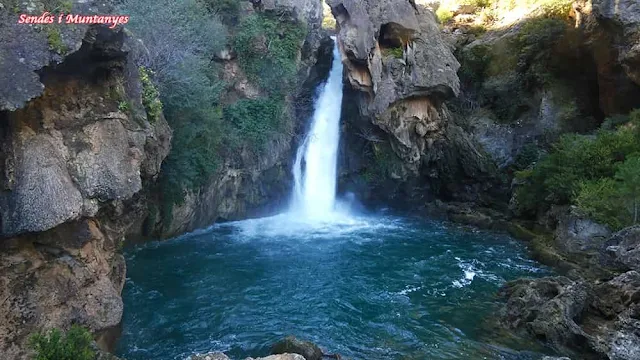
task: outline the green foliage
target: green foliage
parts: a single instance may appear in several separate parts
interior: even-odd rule
[[[70,0],[45,0],[42,2],[44,7],[43,11],[47,11],[53,13],[63,13],[67,14],[72,12],[73,2]]]
[[[459,56],[461,64],[460,75],[461,80],[470,84],[480,84],[484,81],[488,67],[493,58],[492,56],[491,49],[488,45],[478,45],[469,47]]]
[[[537,146],[533,143],[529,143],[522,147],[514,159],[513,168],[518,171],[524,170],[528,168],[538,160],[540,156],[540,152]]]
[[[85,329],[74,324],[69,331],[63,335],[59,329],[53,329],[46,334],[42,333],[35,333],[30,339],[30,345],[36,353],[34,360],[93,360],[95,357],[95,353],[91,346],[93,339],[90,333]]]
[[[436,16],[437,18],[441,24],[445,24],[451,20],[453,19],[453,12],[450,10],[443,7],[440,7],[436,12]]]
[[[148,118],[149,122],[153,123],[161,116],[163,112],[163,108],[162,103],[159,97],[159,94],[151,78],[151,71],[144,67],[140,67],[139,72],[142,85],[142,102],[145,108]]]
[[[237,53],[239,62],[247,77],[272,95],[282,95],[291,90],[295,83],[297,71],[297,61],[303,41],[306,36],[306,30],[301,24],[283,21],[263,13],[256,13],[243,19],[238,28],[237,33],[233,41],[233,46]]]
[[[404,55],[404,51],[402,47],[396,47],[394,48],[383,48],[383,52],[384,56],[392,56],[395,58],[399,59],[403,59]]]
[[[322,28],[326,30],[335,30],[337,26],[337,24],[330,7],[326,2],[322,2],[323,6],[323,15]]]
[[[219,66],[210,60],[213,54],[223,48],[226,42],[227,32],[216,13],[232,11],[238,5],[236,0],[221,1],[213,0],[209,1],[191,0],[178,1],[168,0],[125,0],[122,11],[131,15],[129,28],[143,40],[148,51],[139,61],[146,69],[141,74],[143,82],[143,101],[148,112],[152,114],[163,112],[173,131],[171,152],[163,163],[160,184],[163,197],[163,215],[171,214],[172,205],[183,203],[186,190],[195,190],[207,183],[219,164],[219,150],[223,129],[220,96],[226,84],[218,76]],[[154,101],[158,92],[161,101]],[[166,224],[171,220],[166,216]],[[155,82],[151,82],[151,74]]]
[[[50,50],[55,52],[59,54],[63,54],[67,52],[67,47],[64,43],[61,36],[60,29],[55,25],[51,24],[46,26],[45,29]]]
[[[372,161],[365,169],[362,175],[365,180],[366,181],[371,184],[378,184],[386,179],[390,178],[396,167],[399,159],[393,151],[390,145],[386,143],[372,143]]]
[[[283,109],[283,103],[275,98],[260,98],[258,99],[243,99],[226,108],[224,112],[225,118],[239,130],[241,137],[256,149],[260,149],[280,129]]]
[[[628,159],[619,166],[614,178],[606,178],[593,181],[586,181],[581,183],[580,189],[576,196],[576,203],[585,214],[600,222],[608,225],[614,229],[618,229],[631,225],[638,224],[640,213],[640,156],[636,155]]]
[[[553,48],[566,32],[568,28],[568,24],[563,20],[555,18],[543,18],[530,19],[523,24],[516,41],[516,46],[519,51],[519,70],[523,75],[523,80],[527,82],[534,82],[538,84],[544,84],[550,82],[550,77],[552,73],[551,64],[551,53]]]
[[[118,110],[122,112],[128,112],[131,108],[130,103],[127,101],[120,101],[118,105]]]
[[[486,33],[487,29],[485,26],[481,25],[471,25],[467,30],[468,33],[477,36],[479,36],[485,33]]]
[[[629,223],[620,216],[612,214],[611,207],[616,207],[619,215],[621,206],[621,199],[633,199],[638,189],[635,184],[636,179],[633,171],[638,163],[634,154],[640,153],[640,135],[635,126],[622,127],[615,131],[599,130],[595,136],[585,135],[564,135],[554,147],[551,153],[537,163],[534,168],[518,172],[516,176],[526,184],[516,191],[521,211],[530,212],[546,208],[553,204],[578,204],[591,215],[599,219],[609,219],[605,221],[614,227]],[[617,224],[611,217],[617,217]],[[614,190],[623,192],[614,194]]]
[[[568,19],[574,0],[539,0],[539,8],[543,17],[563,19]]]
[[[601,126],[601,129],[606,130],[614,130],[618,128],[620,126],[626,124],[631,120],[630,117],[631,116],[618,114],[610,117],[607,117],[604,121]]]
[[[229,19],[237,17],[239,12],[240,6],[240,2],[237,0],[204,0],[204,1],[208,7],[213,13],[218,14],[224,18]]]

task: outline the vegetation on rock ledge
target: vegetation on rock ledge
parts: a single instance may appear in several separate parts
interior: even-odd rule
[[[93,338],[87,329],[74,325],[64,335],[59,329],[53,329],[46,333],[38,333],[33,335],[30,339],[30,344],[32,348],[36,353],[34,360],[93,360],[96,354],[92,347]]]
[[[574,204],[591,217],[616,229],[638,223],[638,209],[640,198],[640,111],[636,110],[630,114],[628,123],[613,130],[600,129],[595,135],[564,135],[554,147],[552,152],[531,168],[517,173],[517,178],[525,184],[517,190],[518,205],[521,211],[533,213],[549,208],[553,204]]]

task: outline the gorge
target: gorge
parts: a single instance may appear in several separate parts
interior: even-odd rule
[[[235,358],[282,353],[270,345],[290,334],[318,343],[325,353],[352,359],[540,359],[558,355],[579,359],[640,359],[640,218],[640,75],[640,5],[634,0],[231,0],[1,0],[0,13],[0,357],[4,359],[76,360],[99,359],[201,359],[194,354],[222,351]],[[129,23],[112,28],[93,24],[20,24],[20,15],[37,16],[41,13],[128,16]],[[276,360],[303,360],[295,355],[277,355]],[[224,360],[223,354],[202,355]]]

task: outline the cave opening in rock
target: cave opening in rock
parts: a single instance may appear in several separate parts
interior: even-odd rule
[[[390,52],[398,56],[402,54],[413,35],[414,31],[406,28],[396,23],[386,23],[381,26],[378,38],[378,43],[382,52]]]

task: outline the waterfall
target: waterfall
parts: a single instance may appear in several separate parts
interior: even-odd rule
[[[298,149],[293,169],[294,181],[294,187],[292,211],[295,215],[314,220],[321,220],[330,217],[334,210],[336,198],[337,161],[340,132],[340,121],[343,92],[342,77],[343,67],[340,54],[337,45],[337,41],[333,38],[335,42],[333,52],[333,61],[328,80],[323,84],[315,104],[313,117],[309,133]]]

